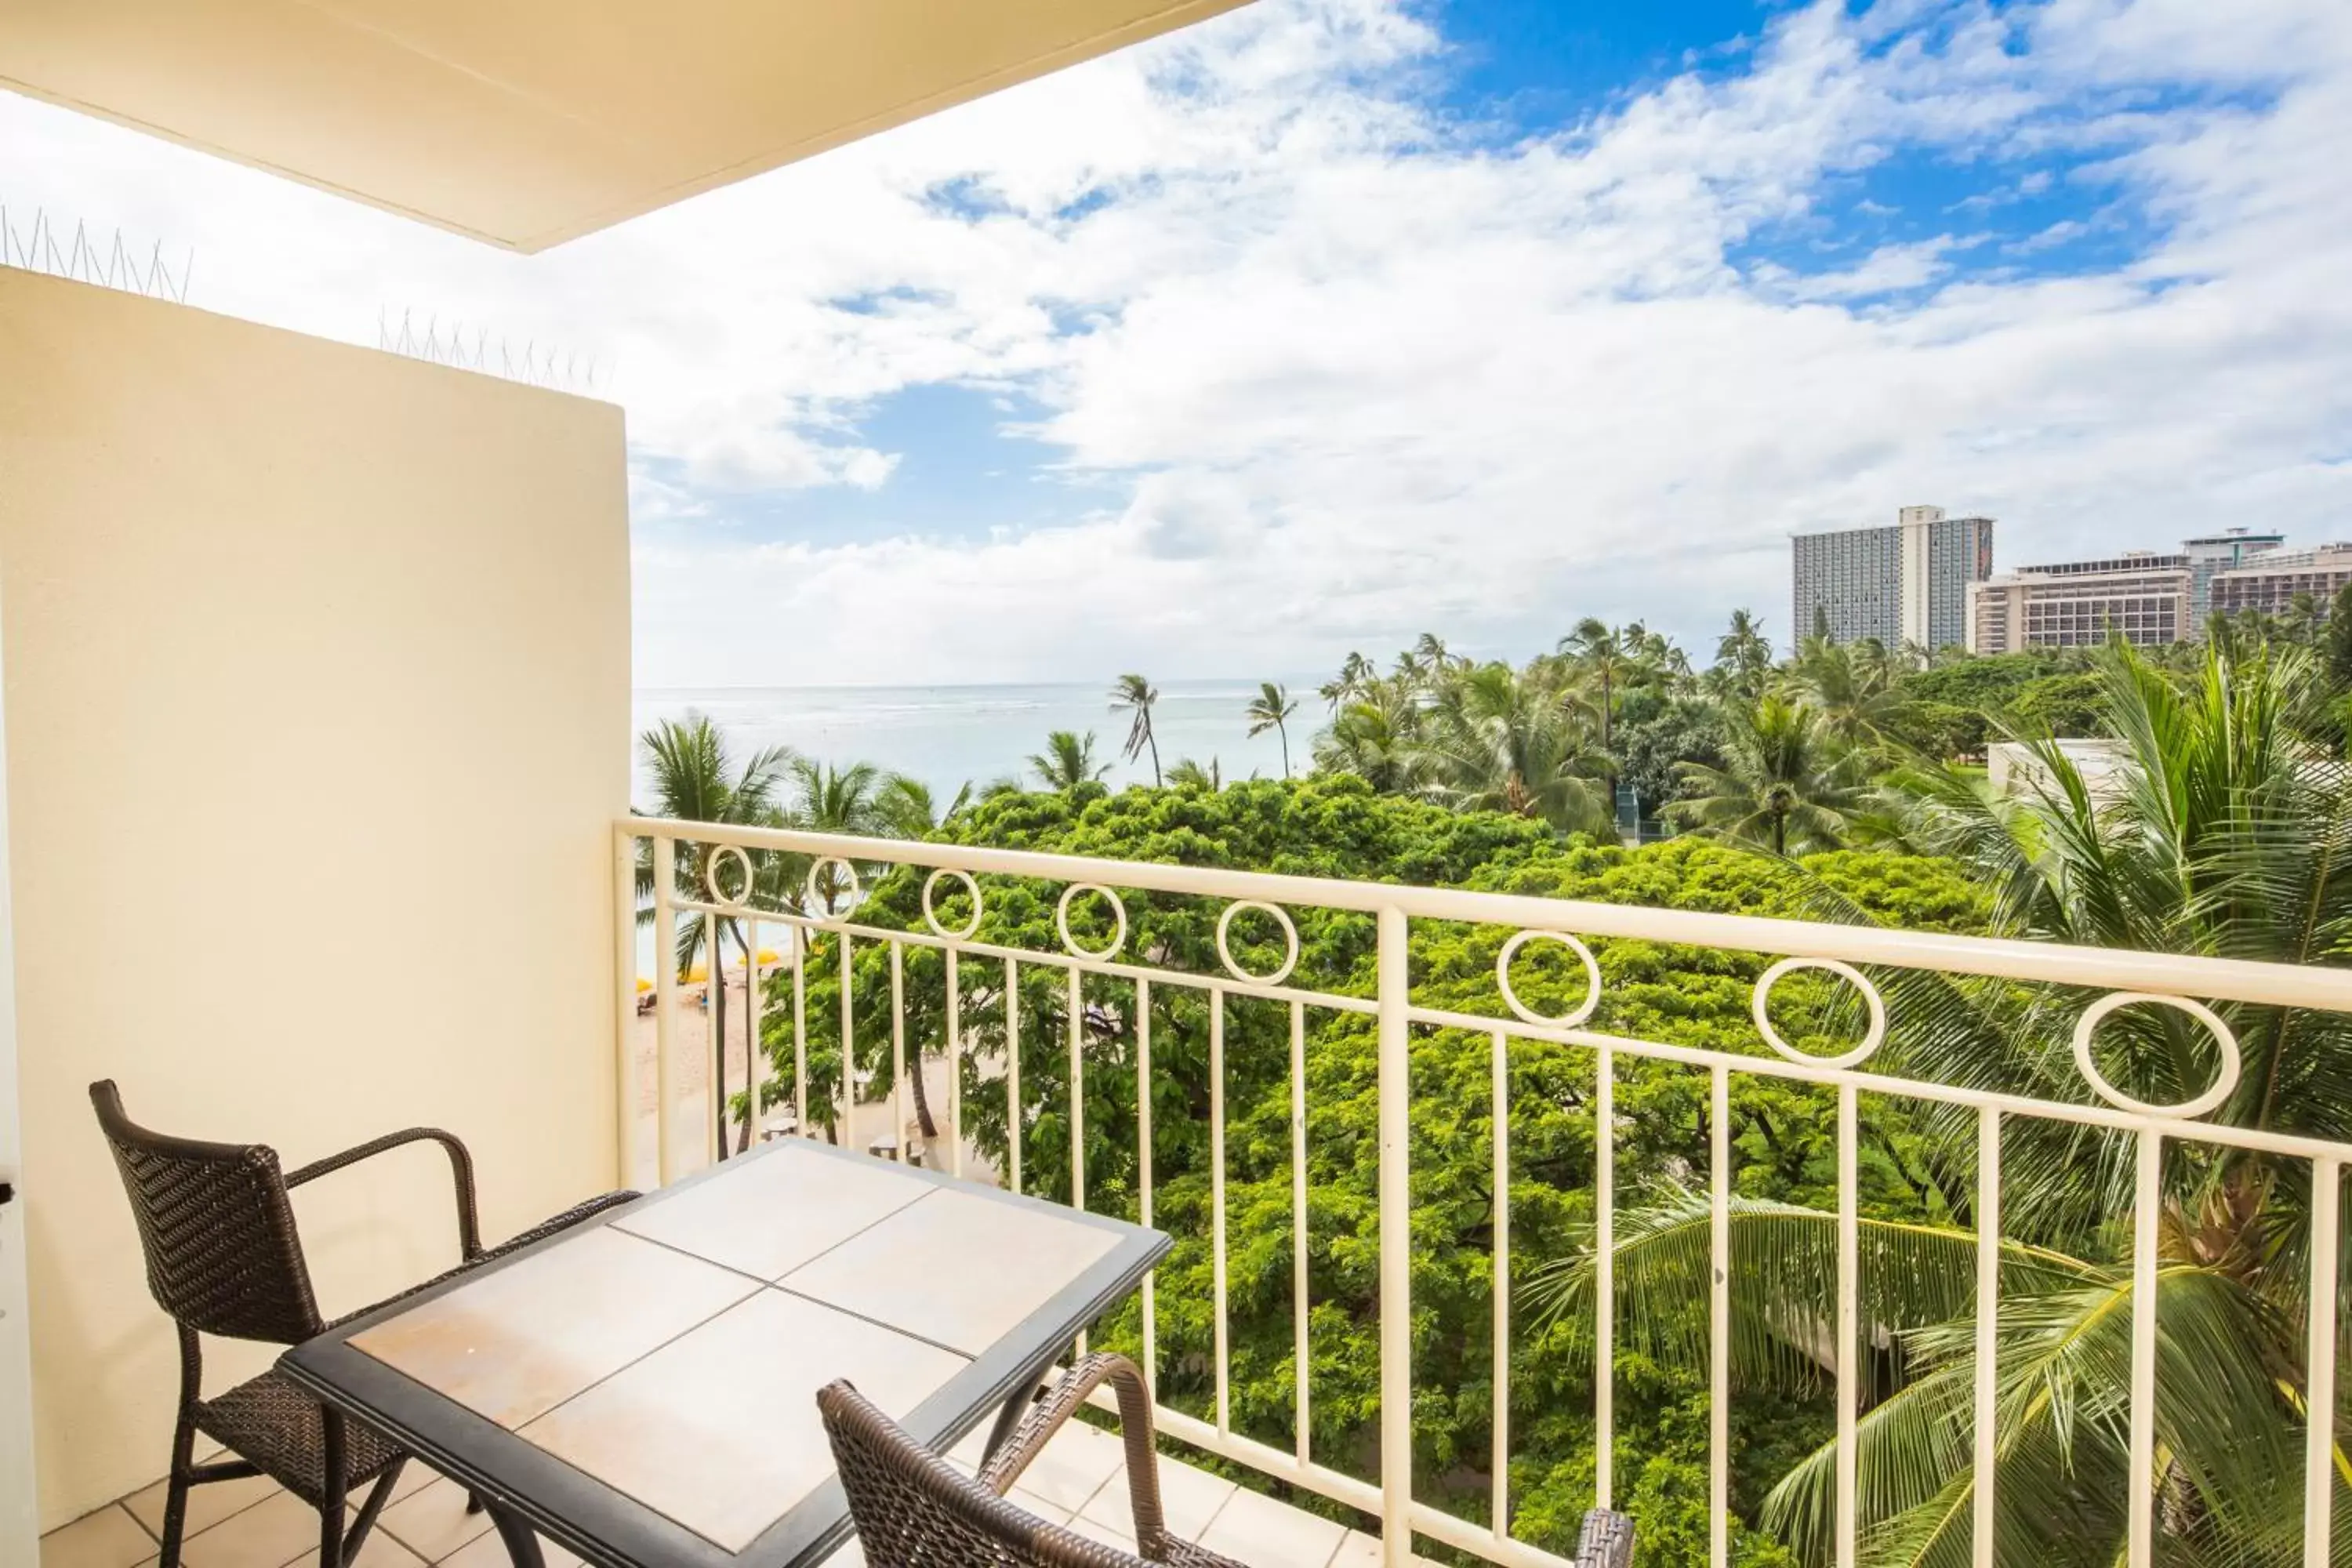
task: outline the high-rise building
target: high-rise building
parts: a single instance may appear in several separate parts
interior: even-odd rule
[[[2229,528],[2219,533],[2186,540],[2182,548],[2192,572],[2190,595],[2191,636],[2199,635],[2211,607],[2210,586],[2216,574],[2252,563],[2256,558],[2280,550],[2285,536],[2275,532],[2254,533],[2244,528]]]
[[[1975,654],[2000,654],[2029,648],[2096,646],[2116,631],[2136,647],[2168,644],[2190,635],[2198,624],[2190,607],[2195,568],[2190,555],[2128,552],[2117,557],[2024,567],[1968,586],[1968,650]]]
[[[2252,564],[2216,573],[2211,580],[2210,607],[2214,613],[2231,614],[2251,610],[2274,616],[2284,613],[2298,595],[2308,595],[2323,613],[2331,607],[2332,599],[2352,578],[2352,543],[2330,543],[2307,551],[2267,552]]]
[[[1834,642],[1874,638],[1891,648],[1907,642],[1930,649],[1962,643],[1968,635],[1968,585],[1990,575],[1993,520],[1983,517],[1948,518],[1938,506],[1900,508],[1895,524],[1792,536],[1793,636],[1802,638],[1822,623]]]

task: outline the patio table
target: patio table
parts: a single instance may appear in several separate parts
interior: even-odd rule
[[[1153,1230],[797,1138],[768,1144],[483,1268],[344,1324],[285,1353],[281,1370],[326,1402],[385,1432],[425,1462],[482,1497],[518,1568],[539,1568],[541,1533],[602,1568],[783,1568],[819,1562],[850,1533],[850,1520],[814,1399],[821,1385],[846,1376],[919,1439],[943,1450],[995,1409],[1000,1440],[1048,1369],[1087,1325],[1125,1298],[1170,1246]]]

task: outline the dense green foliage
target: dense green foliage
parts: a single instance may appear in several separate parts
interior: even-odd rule
[[[1360,780],[1328,777],[1207,791],[1081,790],[992,798],[953,821],[943,836],[960,841],[1139,859],[1489,888],[1520,893],[1760,913],[1794,913],[1801,897],[1782,866],[1694,840],[1638,851],[1559,843],[1538,822],[1380,797]],[[1430,1031],[1413,1043],[1416,1454],[1420,1494],[1469,1519],[1486,1517],[1492,1445],[1493,1044],[1487,1035]],[[1311,1446],[1319,1462],[1373,1479],[1378,1463],[1376,1095],[1370,1018],[1312,1006],[1300,1014],[1306,1080]],[[1223,1033],[1230,1390],[1234,1428],[1287,1451],[1294,1439],[1291,1024],[1286,1004],[1227,997]],[[1177,1408],[1213,1416],[1210,1018],[1203,993],[1162,985],[1150,992],[1153,1217],[1179,1244],[1158,1277],[1157,1337],[1161,1397]],[[1512,1248],[1522,1268],[1574,1256],[1591,1223],[1593,1061],[1589,1051],[1520,1039],[1509,1054]],[[1592,1493],[1591,1352],[1575,1331],[1522,1322],[1511,1347],[1513,1527],[1529,1542],[1568,1549]],[[1706,1542],[1706,1382],[1696,1370],[1631,1355],[1619,1362],[1617,1497],[1642,1522],[1646,1562],[1693,1562]],[[1596,943],[1607,984],[1597,1026],[1692,1045],[1755,1049],[1746,999],[1763,959],[1622,942]],[[1134,1217],[1140,1214],[1135,986],[1089,976],[1082,988],[1084,1173],[1088,1207]],[[1018,1003],[1024,1186],[1057,1199],[1070,1196],[1069,988],[1062,972],[1024,967]],[[1735,1097],[1741,1191],[1760,1197],[1818,1201],[1833,1181],[1827,1105],[1819,1094],[1759,1080]],[[1627,1061],[1620,1070],[1621,1179],[1635,1189],[1705,1163],[1705,1077],[1684,1068]],[[1969,930],[1983,918],[1976,892],[1942,865],[1888,856],[1822,856],[1811,874],[1889,921]],[[1009,1167],[1003,967],[967,957],[959,965],[964,1122],[975,1142]],[[1742,1519],[1828,1429],[1816,1394],[1743,1399],[1735,1425],[1737,1501]],[[1498,929],[1420,929],[1413,948],[1416,997],[1426,1005],[1495,1015]],[[1344,997],[1371,994],[1372,921],[1362,914],[1300,909],[1297,984]],[[1167,968],[1215,974],[1213,903],[1130,893],[1128,950]],[[841,980],[835,938],[820,936],[809,959],[804,1001],[814,1118],[837,1085]],[[977,942],[1056,952],[1053,887],[990,878]],[[889,1082],[890,953],[871,942],[852,952],[858,1062]],[[1904,1126],[1872,1121],[1871,1201],[1904,1215],[1939,1213]],[[937,951],[903,950],[908,1049],[945,1050],[947,976]],[[1583,980],[1539,945],[1514,966],[1522,995],[1548,1011],[1571,1005]],[[881,876],[859,920],[886,928],[921,929],[917,873]],[[787,1086],[796,1067],[788,976],[770,1006],[769,1059]],[[1262,972],[1282,958],[1278,932],[1238,923],[1235,956]],[[1783,1550],[1741,1525],[1737,1561],[1778,1564]],[[1109,926],[1082,901],[1072,914],[1081,942],[1107,941]],[[961,923],[969,906],[942,888],[941,921]],[[1109,1338],[1140,1350],[1134,1308]]]
[[[1981,762],[1992,742],[2112,737],[2096,668],[2103,648],[2042,649],[1990,657],[1808,637],[1777,663],[1759,620],[1741,610],[1717,643],[1715,663],[1701,671],[1671,640],[1636,623],[1616,627],[1591,619],[1522,667],[1466,659],[1426,634],[1386,671],[1358,653],[1321,689],[1331,717],[1313,745],[1318,768],[1363,776],[1381,792],[1537,817],[1562,830],[1605,835],[1631,805],[1651,836],[1657,819],[1785,854],[1882,841],[1889,829],[1878,785],[1906,768]],[[2307,604],[2288,617],[2216,619],[2207,632],[2223,643],[2323,648],[2336,689],[2352,684],[2352,616],[2333,619]],[[2177,683],[2195,678],[2204,644],[2180,644],[2146,656]],[[1631,802],[1605,798],[1619,783],[1631,787]]]

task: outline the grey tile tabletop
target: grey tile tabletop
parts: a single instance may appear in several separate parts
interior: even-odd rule
[[[780,1568],[817,1562],[848,1532],[848,1518],[814,1399],[818,1387],[845,1376],[917,1436],[943,1449],[1008,1401],[1023,1399],[1076,1335],[1129,1295],[1169,1246],[1157,1231],[804,1140],[782,1139],[450,1283],[394,1305],[287,1352],[282,1369],[324,1400],[379,1427],[488,1500],[522,1568],[532,1568],[534,1531],[603,1568]]]

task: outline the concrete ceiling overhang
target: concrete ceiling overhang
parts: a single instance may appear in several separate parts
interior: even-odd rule
[[[1234,7],[1244,0],[7,0],[0,5],[0,85],[503,247],[529,253]]]

